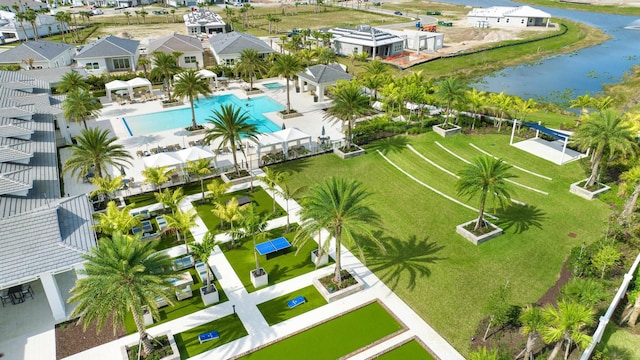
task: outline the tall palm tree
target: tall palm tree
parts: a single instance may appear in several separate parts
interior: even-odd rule
[[[291,113],[290,90],[290,79],[300,71],[304,68],[298,57],[292,54],[282,54],[277,57],[270,70],[272,74],[283,76],[286,80],[287,102],[287,113]]]
[[[92,184],[97,188],[89,194],[91,197],[105,195],[108,200],[113,199],[116,191],[122,187],[122,181],[125,176],[118,176],[113,178],[108,174],[104,177],[95,177],[89,179]]]
[[[506,180],[516,176],[508,172],[513,167],[506,163],[501,159],[497,159],[491,156],[482,156],[475,159],[458,173],[459,178],[456,184],[457,193],[461,196],[466,196],[470,199],[475,197],[479,197],[479,212],[474,229],[476,231],[485,226],[484,216],[487,198],[491,198],[496,204],[502,207],[506,205],[510,200],[510,190]]]
[[[316,49],[317,58],[317,62],[320,64],[328,65],[336,62],[337,56],[334,50],[330,48],[321,47],[321,48]]]
[[[334,106],[329,108],[326,112],[325,118],[332,118],[340,121],[347,126],[346,147],[347,151],[351,151],[352,129],[356,119],[372,112],[369,103],[369,99],[362,91],[362,87],[356,80],[346,81],[342,80],[337,82],[335,86],[332,90],[334,98],[333,102]]]
[[[201,185],[202,200],[204,201],[205,197],[204,190],[204,176],[210,175],[212,172],[210,168],[211,166],[211,159],[200,159],[193,161],[188,161],[186,167],[187,173],[197,175]]]
[[[239,206],[238,200],[234,197],[225,204],[219,203],[214,204],[215,208],[210,211],[223,222],[229,222],[230,226],[230,232],[233,233],[234,231],[234,222],[241,219],[241,211],[242,207]],[[232,243],[235,244],[234,238],[232,236]]]
[[[235,66],[236,71],[242,76],[245,76],[249,78],[250,86],[249,90],[253,90],[253,84],[255,76],[264,74],[267,70],[267,64],[264,60],[261,53],[260,53],[255,49],[249,48],[245,48],[240,54],[239,62]]]
[[[637,165],[623,173],[620,178],[623,182],[620,190],[623,195],[629,196],[627,201],[625,203],[624,208],[621,214],[621,217],[626,220],[634,212],[637,207],[637,202],[640,195],[640,165]]]
[[[138,66],[141,67],[142,67],[144,74],[145,78],[148,78],[148,68],[151,64],[152,63],[150,59],[149,58],[145,56],[144,57],[140,56],[138,60]]]
[[[166,215],[167,226],[166,230],[172,230],[176,231],[178,244],[181,240],[181,234],[184,238],[185,247],[188,254],[189,252],[188,238],[187,234],[192,227],[196,225],[196,219],[197,215],[194,209],[190,209],[186,211],[177,210],[175,214],[170,215]]]
[[[170,286],[169,280],[172,276],[170,258],[162,252],[156,252],[157,241],[140,241],[140,236],[130,237],[117,233],[110,238],[103,238],[98,246],[92,248],[90,253],[82,256],[86,261],[84,265],[85,269],[78,271],[86,276],[79,278],[71,290],[72,295],[68,302],[77,304],[70,317],[79,317],[78,321],[84,324],[84,329],[95,322],[98,329],[102,329],[108,319],[113,318],[114,334],[118,326],[124,323],[126,314],[130,312],[133,316],[143,348],[143,354],[152,353],[154,347],[146,331],[142,317],[143,313],[142,304],[146,305],[153,316],[158,318],[157,298],[162,298],[170,304],[173,302],[167,296],[166,288]]]
[[[572,143],[576,144],[581,151],[585,151],[590,148],[593,152],[591,160],[591,173],[584,187],[590,187],[594,185],[599,174],[599,166],[605,154],[612,157],[618,153],[625,155],[635,153],[637,146],[634,138],[635,136],[631,130],[629,123],[624,121],[623,117],[618,114],[615,110],[609,109],[596,113],[590,114],[576,131],[570,139]]]
[[[67,93],[76,89],[88,90],[89,86],[85,79],[82,75],[77,72],[73,71],[69,71],[63,75],[56,90],[61,93]]]
[[[307,187],[304,186],[293,188],[286,182],[281,182],[280,185],[281,189],[280,194],[285,200],[286,204],[286,211],[287,223],[286,228],[288,232],[290,225],[289,202],[291,200]]]
[[[163,191],[154,193],[154,196],[159,203],[165,208],[167,207],[171,209],[172,214],[175,214],[179,207],[179,205],[185,197],[182,187],[179,187],[174,190],[167,188]]]
[[[98,116],[99,111],[102,107],[100,101],[93,97],[89,91],[78,88],[68,93],[62,104],[62,108],[64,117],[71,120],[83,123],[85,129],[88,128],[86,120],[91,117]]]
[[[384,84],[388,82],[389,73],[389,69],[387,65],[378,60],[373,60],[365,65],[364,83],[369,89],[373,91],[373,96],[374,100],[377,100],[377,95],[378,91]]]
[[[504,120],[505,114],[507,114],[512,107],[514,97],[507,94],[503,91],[497,94],[492,93],[489,98],[490,103],[495,110],[495,112],[498,117],[498,132],[500,132],[502,124]]]
[[[228,144],[232,150],[235,172],[239,175],[239,169],[236,152],[236,144],[241,144],[243,139],[257,141],[257,136],[259,132],[255,124],[249,122],[249,115],[241,108],[231,104],[222,106],[220,110],[215,109],[211,111],[214,114],[207,119],[208,123],[214,126],[206,130],[206,134],[203,140],[205,144],[210,144],[216,140],[220,139],[218,149],[221,149]],[[246,156],[244,147],[241,147],[242,154]]]
[[[268,189],[272,192],[273,202],[273,213],[277,212],[276,211],[276,193],[278,184],[284,180],[286,173],[273,170],[265,166],[263,169],[264,175],[258,178],[266,184]]]
[[[364,257],[363,251],[357,243],[356,236],[360,234],[369,238],[384,251],[384,247],[372,234],[373,229],[380,226],[380,216],[370,208],[367,202],[370,194],[361,183],[355,180],[349,180],[342,178],[330,177],[311,189],[311,193],[302,200],[303,207],[300,212],[300,218],[303,224],[308,224],[313,227],[312,231],[316,231],[320,228],[326,228],[335,239],[335,254],[336,264],[333,281],[340,286],[342,281],[341,272],[341,248],[343,241],[346,245],[358,247],[360,258]]]
[[[131,231],[134,226],[141,227],[141,222],[139,218],[131,215],[132,205],[128,205],[121,209],[120,210],[114,201],[110,201],[107,205],[105,212],[95,213],[94,216],[96,221],[95,228],[97,231],[105,235],[112,235],[116,233],[127,233]]]
[[[565,345],[565,352],[564,359],[566,360],[574,343],[581,348],[587,347],[591,340],[591,337],[583,332],[585,328],[593,323],[593,310],[586,305],[578,303],[563,300],[558,303],[557,307],[549,306],[543,310],[543,316],[547,324],[541,331],[543,339],[546,343],[556,343],[549,357],[550,360],[555,359],[563,344]]]
[[[254,205],[248,205],[242,210],[239,222],[238,227],[232,236],[239,239],[251,238],[253,244],[254,256],[256,267],[255,271],[258,272],[260,268],[258,254],[255,248],[257,243],[266,241],[270,233],[266,230],[267,226],[267,223],[271,214],[260,214],[256,209]]]
[[[27,8],[25,12],[23,13],[24,15],[24,19],[30,23],[33,31],[34,36],[34,40],[37,41],[39,38],[37,22],[38,15],[34,9],[32,8]]]
[[[58,11],[60,12],[55,13],[54,18],[59,24],[60,30],[62,35],[62,39],[63,43],[66,43],[65,33],[68,32],[68,23],[70,20],[70,16],[67,12],[63,11]]]
[[[198,101],[200,95],[207,96],[211,94],[210,87],[206,79],[201,76],[196,70],[191,69],[182,73],[177,76],[178,80],[174,83],[174,96],[181,98],[187,98],[189,101],[191,109],[192,123],[191,127],[193,131],[198,129],[198,127],[195,116],[194,99]]]
[[[533,360],[533,349],[536,343],[536,341],[541,331],[546,324],[539,307],[529,306],[521,313],[519,319],[522,325],[521,330],[520,328],[522,334],[527,336],[526,347],[521,354],[523,354],[525,360]]]
[[[447,115],[443,124],[445,128],[448,124],[449,116],[451,116],[454,105],[458,105],[464,103],[466,91],[466,86],[456,77],[448,77],[436,83],[435,88],[435,94],[436,98],[446,105]]]
[[[588,110],[593,104],[593,99],[589,93],[585,94],[577,97],[577,98],[570,101],[570,108],[580,108],[581,112],[580,111],[581,115],[587,115],[589,111]]]
[[[167,89],[169,100],[172,100],[171,87],[171,80],[174,75],[179,72],[180,68],[177,64],[177,59],[171,54],[165,53],[158,51],[152,53],[153,59],[153,63],[154,67],[151,71],[151,76],[155,78],[159,78],[164,79]]]
[[[207,281],[206,286],[207,293],[211,292],[214,286],[213,281],[213,275],[210,268],[209,263],[208,265],[209,258],[214,249],[217,244],[214,240],[214,236],[211,232],[207,231],[203,238],[202,242],[194,242],[191,246],[191,250],[193,255],[202,262],[206,265],[206,277]]]
[[[473,120],[471,128],[473,130],[475,127],[476,120],[479,112],[486,104],[487,100],[485,91],[478,91],[475,87],[470,90],[467,90],[466,95],[466,102],[469,110],[472,112]]]
[[[72,175],[76,175],[79,180],[86,174],[90,173],[93,166],[93,172],[96,177],[103,177],[103,171],[107,165],[117,168],[126,164],[130,165],[133,158],[129,152],[125,150],[123,145],[113,143],[119,139],[115,137],[109,137],[109,130],[105,129],[92,128],[81,130],[81,134],[75,138],[77,143],[72,145],[71,157],[65,163],[63,167],[63,171],[70,171]]]
[[[212,203],[219,203],[222,196],[228,191],[232,184],[233,183],[227,183],[220,181],[215,181],[215,180],[206,186],[208,192],[207,197],[212,199]]]
[[[167,182],[170,178],[174,170],[170,169],[166,166],[162,166],[158,167],[153,167],[145,168],[141,173],[145,180],[143,182],[153,184],[157,188],[159,193],[161,190],[161,185]]]
[[[520,115],[520,120],[524,122],[528,114],[536,110],[537,104],[531,97],[526,100],[519,97],[515,97],[514,102],[514,109],[516,113]]]

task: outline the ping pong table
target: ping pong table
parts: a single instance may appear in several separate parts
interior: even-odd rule
[[[280,251],[290,249],[291,245],[285,237],[280,237],[275,239],[262,243],[255,245],[255,249],[257,250],[260,255],[267,255],[275,253]]]

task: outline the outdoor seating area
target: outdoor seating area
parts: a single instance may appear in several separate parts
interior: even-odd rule
[[[163,216],[157,216],[156,219],[156,221],[160,230],[161,231],[165,229],[168,225],[168,224],[165,217]],[[191,265],[193,265],[192,263]]]
[[[3,290],[0,294],[0,300],[3,307],[7,304],[11,303],[13,305],[19,304],[24,302],[27,297],[34,298],[34,292],[30,284],[25,284],[23,285],[18,285],[11,287],[7,290]]]
[[[182,257],[174,259],[173,260],[173,265],[172,267],[174,271],[178,271],[194,266],[194,260],[193,256],[189,255],[187,256]]]

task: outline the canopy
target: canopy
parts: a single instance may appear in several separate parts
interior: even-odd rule
[[[286,157],[288,154],[288,146],[291,141],[296,141],[299,146],[301,140],[307,140],[309,148],[311,147],[311,136],[294,127],[288,128],[272,133],[263,133],[258,136],[258,158],[261,159],[261,149],[264,147],[280,145]]]
[[[209,70],[205,69],[202,69],[196,72],[199,74],[204,78],[217,78],[217,75],[213,72]]]
[[[111,101],[111,92],[117,90],[127,90],[130,95],[133,91],[133,88],[142,87],[148,87],[148,91],[152,91],[152,85],[149,80],[144,78],[137,77],[127,81],[115,80],[105,84],[106,94],[109,101]]]
[[[542,125],[534,123],[528,122],[522,122],[523,125],[543,133],[552,137],[558,140],[565,140],[571,137],[567,134],[545,127]]]
[[[149,91],[153,90],[152,89],[152,85],[150,81],[148,79],[144,78],[137,77],[127,81],[127,84],[128,82],[130,88],[144,87],[148,87]]]
[[[172,166],[176,166],[181,164],[184,162],[174,153],[169,152],[167,153],[161,153],[149,156],[144,158],[144,163],[146,167],[153,167]]]
[[[209,84],[214,86],[214,88],[218,88],[218,79],[217,74],[209,70],[205,69],[201,69],[196,72],[199,76],[205,79],[210,79]],[[181,76],[185,72],[174,75],[174,80],[179,80]]]
[[[571,135],[557,130],[548,128],[540,124],[528,122],[521,122],[515,119],[509,144],[540,157],[553,162],[559,165],[587,156],[571,149],[566,149]],[[515,132],[518,122],[532,129],[536,130],[535,138],[514,143]],[[555,139],[554,141],[547,141],[539,137],[539,133],[545,134]]]
[[[214,158],[215,154],[208,149],[196,146],[193,146],[188,148],[178,151],[174,153],[182,162],[193,161],[201,159],[207,159]]]

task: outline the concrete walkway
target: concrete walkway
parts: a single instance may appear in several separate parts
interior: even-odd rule
[[[256,305],[280,296],[291,293],[310,285],[313,279],[333,273],[335,265],[327,266],[249,294],[220,249],[216,247],[209,260],[209,265],[230,300],[189,315],[148,329],[149,334],[153,335],[169,330],[174,334],[181,332],[232,314],[234,305],[237,314],[249,335],[191,358],[193,359],[230,359],[261,346],[293,335],[305,329],[352,310],[366,303],[377,300],[384,304],[395,317],[406,326],[406,331],[353,355],[352,359],[364,359],[374,356],[414,338],[420,339],[438,358],[451,360],[464,359],[457,351],[396,295],[354,255],[343,247],[341,252],[343,268],[352,269],[363,281],[366,287],[363,291],[331,303],[270,327],[266,322]],[[112,359],[123,345],[134,343],[139,339],[136,333],[88,350],[66,359]],[[191,230],[196,242],[201,242],[207,229],[203,222],[198,218],[197,225]],[[299,221],[297,213],[301,206],[296,202],[290,199],[289,206],[291,223]],[[192,208],[192,201],[200,199],[202,194],[188,196],[180,205],[181,210],[186,211]],[[268,229],[286,226],[286,216],[269,221]],[[173,256],[185,253],[184,246],[177,246],[166,251]],[[275,200],[281,207],[286,208],[286,200],[276,193]],[[230,192],[248,188],[250,184],[242,184],[231,187]],[[320,235],[323,242],[331,236],[324,230]],[[228,235],[219,235],[215,240],[228,241]],[[335,257],[333,239],[329,256]],[[265,186],[260,181],[255,181],[254,186]]]

